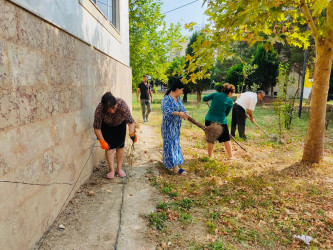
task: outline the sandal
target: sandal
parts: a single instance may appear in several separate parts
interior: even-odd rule
[[[115,172],[113,171],[112,171],[108,172],[108,174],[106,176],[107,179],[113,179],[115,174]]]
[[[178,174],[181,175],[186,175],[187,173],[184,169],[180,168],[179,167]]]
[[[117,175],[122,178],[126,177],[126,173],[121,169],[121,170],[117,172]]]

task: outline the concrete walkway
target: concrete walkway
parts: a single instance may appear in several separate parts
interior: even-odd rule
[[[107,172],[107,164],[103,162],[95,168],[93,173],[89,180],[83,185],[60,215],[48,234],[43,243],[41,249],[76,249],[114,249],[116,241],[120,218],[120,212],[123,186],[127,179],[122,179],[118,177],[110,181],[104,177]],[[122,221],[121,231],[118,242],[118,249],[156,249],[156,243],[151,241],[146,235],[148,228],[148,220],[143,217],[154,210],[159,200],[159,196],[156,190],[150,185],[146,175],[147,171],[154,171],[154,167],[161,156],[159,150],[161,142],[160,136],[152,131],[150,127],[142,124],[138,132],[139,138],[138,142],[135,146],[134,157],[134,163],[132,169],[125,163],[129,177],[127,184],[125,186]],[[65,227],[65,231],[60,231],[58,227],[62,223]],[[127,141],[128,148],[130,141]]]

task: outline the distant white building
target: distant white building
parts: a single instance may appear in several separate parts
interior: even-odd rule
[[[189,37],[186,41],[180,44],[181,48],[179,49],[174,49],[171,51],[170,60],[171,61],[174,59],[172,58],[186,56],[186,49],[189,43]]]

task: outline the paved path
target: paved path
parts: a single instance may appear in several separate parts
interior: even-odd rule
[[[43,243],[41,249],[108,249],[114,249],[119,225],[122,196],[123,184],[126,180],[118,177],[113,180],[109,180],[104,177],[107,171],[106,163],[105,162],[96,167],[91,177],[80,189],[61,214],[53,226]],[[161,156],[159,150],[161,142],[161,137],[148,126],[142,124],[139,130],[139,140],[135,147],[135,154],[133,168],[127,167],[127,171],[129,175],[128,183],[125,186],[121,232],[119,236],[118,245],[118,250],[139,249],[156,249],[156,243],[151,241],[146,235],[148,227],[148,222],[143,216],[154,211],[159,200],[159,196],[157,192],[149,183],[146,177],[147,171],[156,171],[154,167]],[[65,231],[59,231],[58,227],[62,223],[65,227]]]

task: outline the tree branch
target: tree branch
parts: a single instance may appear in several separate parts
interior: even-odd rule
[[[308,23],[308,25],[311,30],[313,36],[315,40],[318,40],[318,32],[315,24],[309,9],[307,5],[306,4],[305,0],[300,0],[301,6],[302,11],[305,16],[306,19]]]

